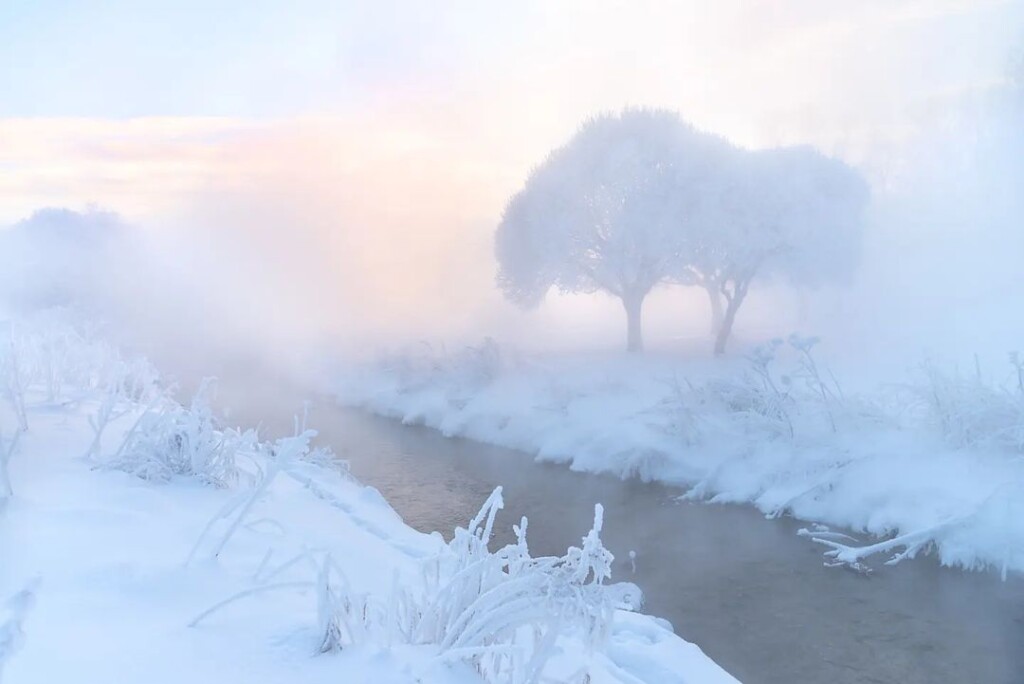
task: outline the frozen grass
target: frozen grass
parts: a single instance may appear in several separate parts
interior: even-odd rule
[[[24,318],[0,322],[0,376],[4,393],[23,422],[25,391],[30,387],[41,393],[41,401],[53,405],[76,401],[86,394],[113,394],[128,401],[144,403],[159,391],[159,373],[146,359],[136,356],[125,356],[106,340],[94,324],[72,312],[60,309],[47,309]]]
[[[1013,382],[1009,386],[996,384],[985,380],[977,360],[974,373],[966,376],[958,372],[948,373],[929,362],[922,367],[920,379],[910,388],[923,408],[923,416],[932,429],[939,433],[947,444],[958,449],[991,449],[1009,453],[1024,454],[1024,360],[1014,351],[1008,356],[1013,372]]]
[[[243,454],[252,458],[261,447],[254,430],[243,431],[219,426],[213,415],[208,396],[212,382],[208,380],[203,382],[188,406],[183,406],[166,397],[160,397],[141,412],[114,454],[108,457],[97,457],[97,461],[105,468],[122,470],[143,479],[158,482],[166,482],[175,477],[191,477],[218,487],[227,487],[236,484],[241,474],[237,461]],[[107,415],[102,403],[99,415]]]
[[[422,563],[418,581],[409,588],[396,586],[392,632],[408,643],[436,645],[443,656],[467,659],[488,681],[527,684],[538,683],[561,638],[576,637],[588,652],[602,651],[606,645],[616,609],[634,609],[640,606],[640,592],[634,585],[607,585],[613,556],[600,541],[603,510],[597,506],[592,530],[584,537],[581,547],[572,547],[561,557],[533,558],[526,541],[527,521],[524,517],[515,529],[517,542],[492,553],[487,547],[496,514],[503,504],[499,487],[467,527],[457,529],[452,541],[436,556]],[[573,674],[573,680],[584,681],[585,669]]]
[[[605,650],[612,632],[617,611],[638,609],[643,598],[637,586],[628,583],[607,584],[613,557],[601,542],[602,508],[596,507],[594,525],[579,547],[570,547],[564,556],[532,558],[526,540],[527,519],[515,527],[517,542],[492,553],[488,546],[496,514],[503,504],[499,487],[467,527],[456,529],[452,541],[416,564],[416,571],[400,581],[398,573],[386,597],[380,598],[356,591],[343,570],[329,552],[304,552],[268,574],[270,579],[295,566],[312,567],[316,578],[308,581],[269,583],[235,594],[201,613],[190,624],[195,626],[238,601],[252,598],[265,591],[315,589],[317,597],[317,652],[338,652],[361,645],[378,644],[428,647],[440,661],[467,663],[486,683],[535,684],[552,679],[544,676],[568,639],[590,657]],[[589,682],[590,666],[582,662],[570,676],[556,681]]]
[[[876,538],[862,545],[830,546],[827,563],[860,564],[873,554],[891,551],[895,561],[934,551],[943,563],[974,569],[994,566],[1005,572],[1024,570],[1024,369],[1020,356],[1011,355],[1005,384],[985,379],[979,370],[966,376],[926,365],[902,383],[893,383],[871,392],[851,393],[816,357],[818,340],[795,335],[760,346],[740,362],[685,362],[663,358],[527,357],[500,351],[493,342],[457,353],[437,353],[427,347],[383,357],[376,363],[345,371],[335,386],[341,401],[407,422],[431,426],[450,436],[460,436],[534,453],[538,459],[568,463],[573,469],[669,482],[685,487],[687,497],[722,503],[751,503],[770,516],[786,515],[845,528]]]

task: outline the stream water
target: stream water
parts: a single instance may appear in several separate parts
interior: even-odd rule
[[[676,630],[746,684],[832,683],[967,684],[1024,684],[1024,579],[1001,581],[995,573],[968,573],[941,567],[928,557],[877,570],[869,576],[823,566],[820,547],[794,534],[802,524],[790,519],[768,520],[751,508],[679,502],[679,490],[664,486],[571,472],[566,467],[536,463],[528,455],[459,439],[447,439],[437,432],[342,408],[323,398],[311,410],[309,423],[320,431],[320,439],[348,461],[355,476],[380,490],[407,523],[422,531],[440,530],[448,536],[456,525],[465,525],[495,486],[503,485],[506,507],[499,517],[496,546],[511,540],[511,525],[523,515],[530,517],[528,541],[535,554],[559,554],[589,531],[595,502],[605,505],[604,543],[616,554],[615,579],[634,581],[646,592],[645,612],[669,619]],[[219,404],[230,410],[231,422],[246,425],[261,423],[270,433],[287,431],[304,394],[282,382],[242,375],[222,378]],[[635,551],[635,569],[628,555]]]

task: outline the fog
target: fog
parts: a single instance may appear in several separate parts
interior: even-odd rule
[[[1024,347],[1024,3],[1017,0],[522,0],[514,3],[323,0],[280,2],[169,0],[49,3],[0,1],[0,358],[0,384],[31,438],[0,430],[0,512],[34,532],[10,577],[46,564],[45,600],[28,620],[26,656],[49,667],[51,645],[105,599],[109,643],[164,644],[168,625],[238,581],[254,586],[234,598],[291,585],[263,583],[321,559],[318,650],[341,648],[341,623],[365,656],[333,658],[331,667],[400,664],[406,673],[450,671],[448,655],[530,653],[518,647],[389,649],[397,631],[424,647],[419,635],[464,582],[446,584],[429,605],[363,593],[362,638],[349,628],[348,593],[364,578],[420,578],[441,587],[445,555],[415,576],[396,524],[378,493],[338,480],[334,460],[281,442],[240,450],[225,421],[305,445],[304,415],[360,482],[377,487],[407,523],[423,531],[463,526],[497,484],[509,487],[501,526],[529,512],[535,551],[559,553],[588,528],[597,500],[609,505],[606,531],[618,557],[614,578],[642,583],[652,614],[671,616],[679,633],[748,681],[1018,681],[1022,659],[1021,582],[949,571],[938,564],[1019,574],[1024,567],[1023,363],[1006,355]],[[602,251],[571,231],[577,223],[664,227],[710,195],[706,216],[735,218],[742,230],[708,231],[709,219],[672,245],[692,261],[653,258],[660,270],[621,257],[612,287],[581,268],[551,281],[606,288],[619,294],[551,292],[526,311],[503,297],[494,240],[508,202],[588,120],[629,110],[677,113],[700,131],[676,148],[678,125],[619,141],[605,129],[557,172],[579,183],[550,183],[518,215],[531,231],[565,203],[562,244],[581,263]],[[123,648],[138,673],[165,650],[187,665],[224,670],[221,655],[268,656],[295,674],[309,629],[241,613],[197,632],[202,650]],[[670,278],[734,284],[791,244],[818,245],[753,279],[723,357],[714,355],[711,303],[702,287],[649,283]],[[177,550],[218,493],[196,482],[255,492],[209,522],[227,528],[216,557],[236,529],[257,533],[185,576]],[[614,635],[617,657],[600,658],[626,672],[649,651],[674,652],[650,625],[613,632],[591,618],[612,613],[605,598],[580,633]],[[300,483],[343,518],[306,514],[295,482],[270,483],[322,464],[332,468]],[[817,240],[808,217],[846,232],[865,196],[859,175],[870,188],[860,239]],[[6,320],[52,306],[84,311],[78,326],[23,324]],[[95,641],[75,639],[69,663],[118,666]],[[168,483],[158,497],[122,477],[71,484],[101,468]],[[475,601],[443,643],[488,629]],[[170,382],[157,393],[147,364],[125,370],[118,359],[141,351]],[[854,275],[811,289],[790,282],[840,274],[848,244]],[[376,612],[387,604],[388,657],[375,657]],[[614,246],[648,258],[665,231]],[[691,195],[678,180],[709,169],[724,171]],[[814,172],[765,150],[800,145]],[[141,416],[120,440],[103,426],[134,411]],[[102,342],[71,353],[78,332],[96,325]],[[251,578],[240,570],[265,542],[273,544]],[[333,583],[331,551],[356,581]],[[584,186],[601,190],[575,204],[558,194]],[[277,498],[284,505],[243,526],[246,516]],[[620,188],[609,157],[635,171]],[[523,290],[543,279],[527,262]],[[709,164],[699,151],[714,147],[726,162]],[[541,252],[515,243],[501,255]],[[151,597],[176,597],[165,614]],[[0,627],[19,637],[21,618]],[[636,313],[643,296],[643,344]]]
[[[1022,295],[1024,103],[1019,66],[1021,11],[1004,3],[866,3],[854,10],[839,3],[797,3],[783,12],[758,3],[734,3],[712,11],[697,5],[554,9],[530,3],[516,16],[495,17],[478,8],[439,12],[340,11],[329,73],[292,84],[295,107],[217,105],[190,92],[193,110],[167,112],[147,89],[137,91],[141,105],[108,116],[95,106],[56,101],[44,117],[0,116],[0,222],[31,229],[33,212],[48,206],[84,211],[89,204],[119,216],[116,246],[77,258],[61,246],[61,259],[78,262],[69,296],[101,313],[155,355],[175,353],[196,363],[202,353],[256,356],[291,365],[325,353],[356,357],[422,341],[459,347],[490,336],[509,346],[539,350],[619,350],[624,324],[620,304],[602,295],[551,295],[538,309],[521,312],[496,290],[493,235],[503,207],[533,167],[592,113],[634,105],[663,106],[748,148],[807,142],[858,167],[870,181],[873,195],[855,282],[804,293],[771,281],[759,282],[736,323],[740,346],[797,330],[822,336],[828,354],[853,362],[886,359],[899,366],[934,353],[961,362],[972,354],[1000,355],[1024,340],[1024,321],[1017,310]],[[654,353],[709,355],[707,302],[699,290],[665,286],[654,293],[645,310],[646,335]],[[7,246],[9,306],[19,306],[35,279],[66,279],[66,272],[17,270],[26,252]],[[215,83],[240,100],[290,79],[270,76],[249,87],[230,72]],[[57,236],[41,235],[35,248],[46,254]]]

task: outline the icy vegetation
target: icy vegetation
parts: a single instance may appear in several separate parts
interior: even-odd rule
[[[488,499],[479,513],[466,528],[457,528],[451,542],[418,562],[418,570],[404,584],[395,581],[386,600],[354,591],[343,569],[329,553],[304,552],[268,574],[273,576],[301,561],[315,568],[315,581],[266,585],[266,589],[306,587],[316,589],[318,652],[334,652],[369,643],[430,647],[442,661],[467,662],[486,682],[533,683],[552,679],[550,669],[563,670],[572,663],[559,658],[566,638],[576,638],[589,659],[604,650],[613,631],[617,610],[639,609],[642,594],[633,584],[606,585],[613,556],[603,546],[599,537],[602,511],[598,505],[593,528],[579,548],[570,548],[563,557],[531,558],[526,541],[526,518],[515,529],[518,542],[492,553],[488,546],[496,514],[503,504],[499,487]],[[258,592],[249,589],[215,605],[192,620],[192,627],[235,602]],[[590,682],[591,666],[584,664],[572,673],[562,672],[556,681]]]
[[[593,529],[560,557],[533,557],[528,549],[526,518],[515,527],[517,542],[492,552],[489,542],[502,501],[499,487],[475,517],[446,544],[439,535],[422,535],[405,526],[377,492],[353,480],[344,462],[313,443],[317,433],[296,417],[293,433],[276,439],[225,426],[214,412],[208,380],[187,404],[178,404],[149,364],[128,358],[61,314],[8,324],[2,361],[5,396],[0,410],[5,490],[0,516],[0,596],[11,597],[0,612],[0,675],[19,682],[83,681],[222,682],[225,668],[246,681],[383,681],[529,683],[736,681],[658,620],[637,614],[642,597],[636,585],[610,583],[611,554],[601,543],[602,509],[596,508]]]
[[[687,362],[662,358],[525,356],[505,353],[492,341],[451,354],[424,348],[382,357],[376,363],[343,372],[335,387],[342,401],[441,432],[530,452],[540,460],[568,463],[572,469],[668,482],[685,487],[686,497],[717,503],[751,503],[770,516],[787,515],[876,537],[863,544],[823,528],[808,535],[828,547],[826,563],[868,570],[867,558],[879,554],[891,563],[933,550],[942,563],[974,569],[994,567],[1003,572],[1024,570],[1024,375],[1019,355],[1011,355],[1006,386],[985,378],[979,369],[967,376],[927,364],[900,385],[889,385],[872,392],[851,392],[814,356],[818,339],[795,335],[766,343],[734,363]]]
[[[773,274],[806,286],[848,278],[857,261],[862,217],[868,198],[868,186],[857,170],[808,146],[747,151],[717,136],[697,130],[673,111],[628,108],[620,113],[598,115],[584,122],[570,140],[552,152],[532,172],[521,190],[509,200],[495,235],[495,252],[499,265],[498,284],[509,299],[526,307],[538,304],[553,287],[563,292],[604,292],[621,300],[627,317],[627,350],[638,351],[643,347],[642,312],[644,301],[655,287],[667,283],[698,286],[707,292],[712,307],[716,354],[723,354],[737,315],[754,281]]]
[[[616,609],[639,609],[640,593],[634,585],[607,585],[613,556],[601,543],[602,509],[597,505],[593,529],[583,538],[582,548],[570,548],[564,557],[531,558],[526,539],[527,521],[524,517],[516,528],[517,542],[493,553],[487,548],[496,513],[503,505],[499,487],[466,529],[457,529],[453,539],[443,552],[423,565],[418,585],[397,595],[395,620],[396,630],[407,642],[439,645],[443,652],[472,657],[478,670],[494,681],[537,682],[554,653],[558,639],[566,635],[579,637],[588,653],[601,650],[607,641]],[[565,681],[585,681],[589,674],[584,667]]]

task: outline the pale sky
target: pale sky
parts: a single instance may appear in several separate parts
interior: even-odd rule
[[[45,206],[102,206],[148,228],[255,236],[269,244],[292,243],[295,262],[323,258],[322,271],[339,270],[385,299],[407,300],[431,288],[460,303],[449,281],[454,272],[481,286],[493,283],[490,240],[504,202],[547,151],[562,142],[587,115],[631,105],[671,107],[696,124],[751,147],[806,141],[858,164],[876,158],[957,104],[1005,80],[1010,59],[1024,47],[1024,2],[1000,0],[835,0],[608,1],[432,2],[389,0],[371,3],[318,0],[170,0],[86,2],[71,0],[0,0],[0,227]],[[337,269],[341,254],[358,255]]]
[[[264,166],[256,147],[266,144],[276,167],[290,165],[281,155],[282,140],[314,129],[345,149],[346,166],[380,166],[388,156],[442,155],[476,176],[484,192],[504,196],[538,158],[593,111],[650,104],[678,109],[694,123],[749,145],[807,141],[856,155],[865,144],[899,136],[951,99],[1002,79],[1015,46],[1024,44],[1024,3],[995,0],[725,0],[718,2],[416,2],[193,0],[81,2],[73,0],[0,0],[0,224],[17,218],[37,205],[99,203],[131,216],[148,217],[199,188],[209,190],[227,175],[233,185],[243,182],[232,165],[237,146],[245,149],[252,172]]]
[[[549,2],[534,0],[512,3],[459,1],[434,3],[388,0],[370,3],[306,0],[269,2],[265,0],[168,0],[85,2],[70,0],[3,0],[0,9],[0,116],[118,118],[148,116],[288,117],[301,114],[350,112],[386,100],[446,99],[490,95],[509,89],[522,95],[527,84],[573,90],[572,99],[594,98],[595,104],[618,105],[627,100],[668,99],[700,109],[699,117],[724,116],[729,104],[757,105],[754,112],[795,110],[837,98],[840,92],[876,98],[909,86],[919,94],[966,86],[995,76],[1008,44],[1021,37],[1021,3],[992,0],[721,0],[717,2]]]

